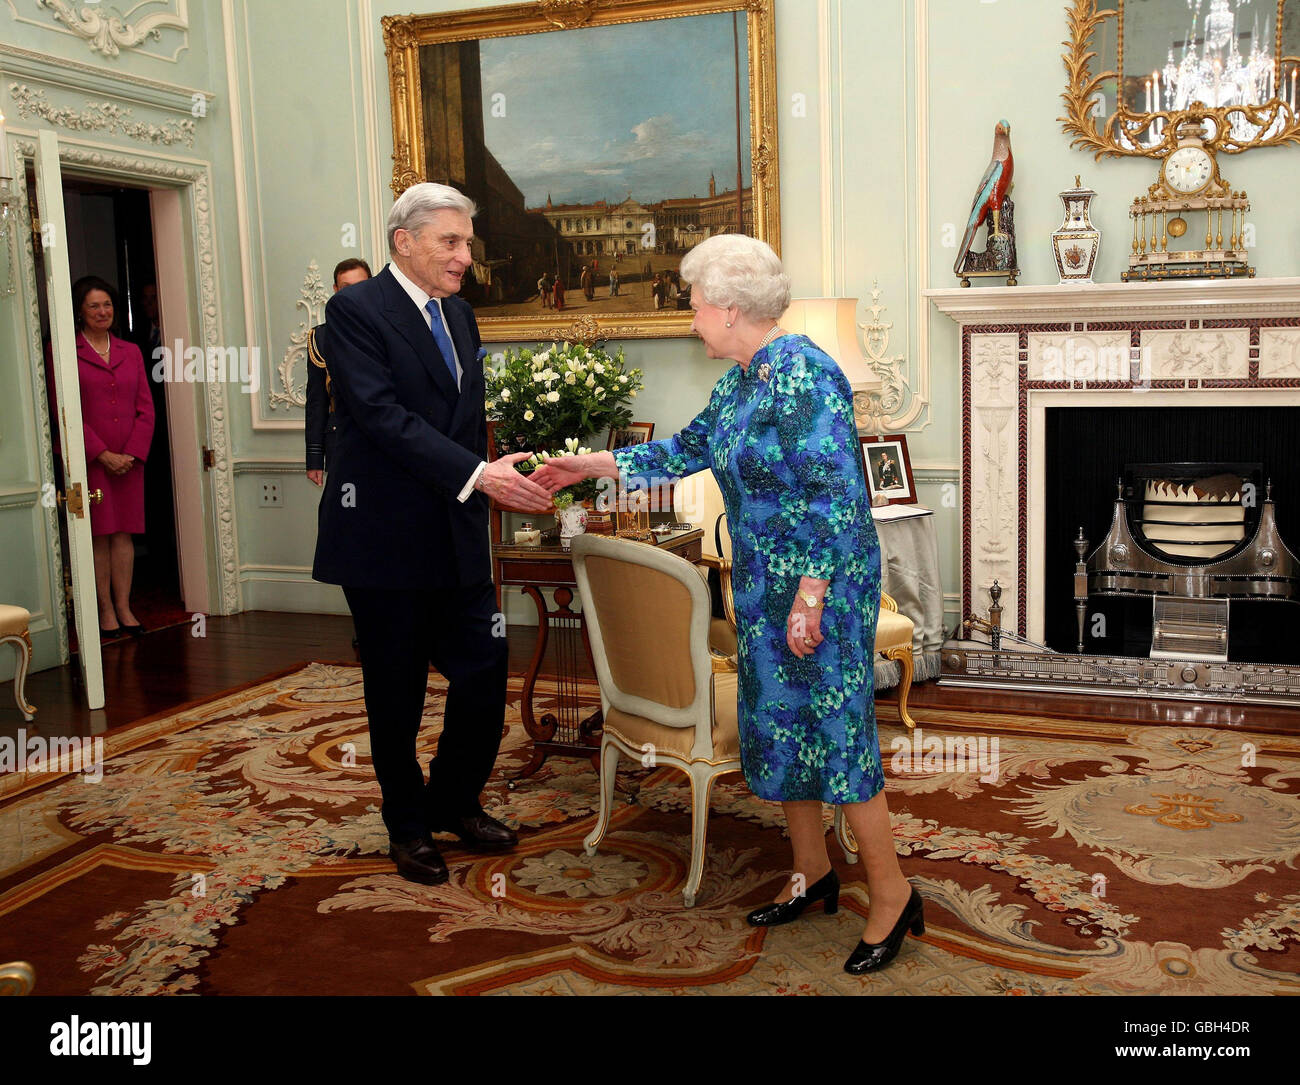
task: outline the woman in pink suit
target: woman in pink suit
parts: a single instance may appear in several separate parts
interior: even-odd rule
[[[131,611],[130,597],[134,560],[133,534],[144,533],[144,466],[153,437],[154,409],[146,370],[138,347],[112,334],[115,322],[113,290],[107,282],[92,276],[81,279],[73,286],[73,304],[78,326],[77,351],[89,491],[103,490],[103,501],[90,504],[100,628],[103,635],[112,636],[123,630],[138,636],[145,631]]]

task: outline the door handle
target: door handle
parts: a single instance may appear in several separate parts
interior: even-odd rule
[[[58,503],[66,505],[69,513],[79,518],[85,518],[85,508],[83,497],[82,487],[80,483],[74,483],[66,493],[58,492],[56,496]],[[97,489],[88,493],[89,500],[93,505],[102,502],[104,496],[102,489]]]

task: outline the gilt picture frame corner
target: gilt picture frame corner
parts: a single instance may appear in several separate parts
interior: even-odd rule
[[[450,184],[477,204],[472,266],[461,295],[472,304],[484,342],[577,341],[689,336],[690,295],[678,272],[682,254],[709,236],[739,230],[765,240],[779,251],[779,200],[773,0],[542,0],[538,3],[382,19],[393,107],[393,195],[423,180]],[[691,56],[691,77],[680,78],[682,56]]]

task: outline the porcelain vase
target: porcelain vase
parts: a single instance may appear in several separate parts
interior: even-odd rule
[[[557,518],[562,549],[569,549],[571,539],[577,535],[585,533],[587,521],[587,510],[579,504],[573,504],[557,511]]]
[[[1094,270],[1100,246],[1101,232],[1092,225],[1089,206],[1096,195],[1095,189],[1083,188],[1076,177],[1076,187],[1059,193],[1065,208],[1064,224],[1052,234],[1054,256],[1061,284],[1073,283],[1092,284]]]

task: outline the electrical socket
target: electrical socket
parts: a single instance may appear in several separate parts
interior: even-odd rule
[[[283,507],[283,499],[280,481],[272,479],[265,479],[261,481],[260,507]]]

